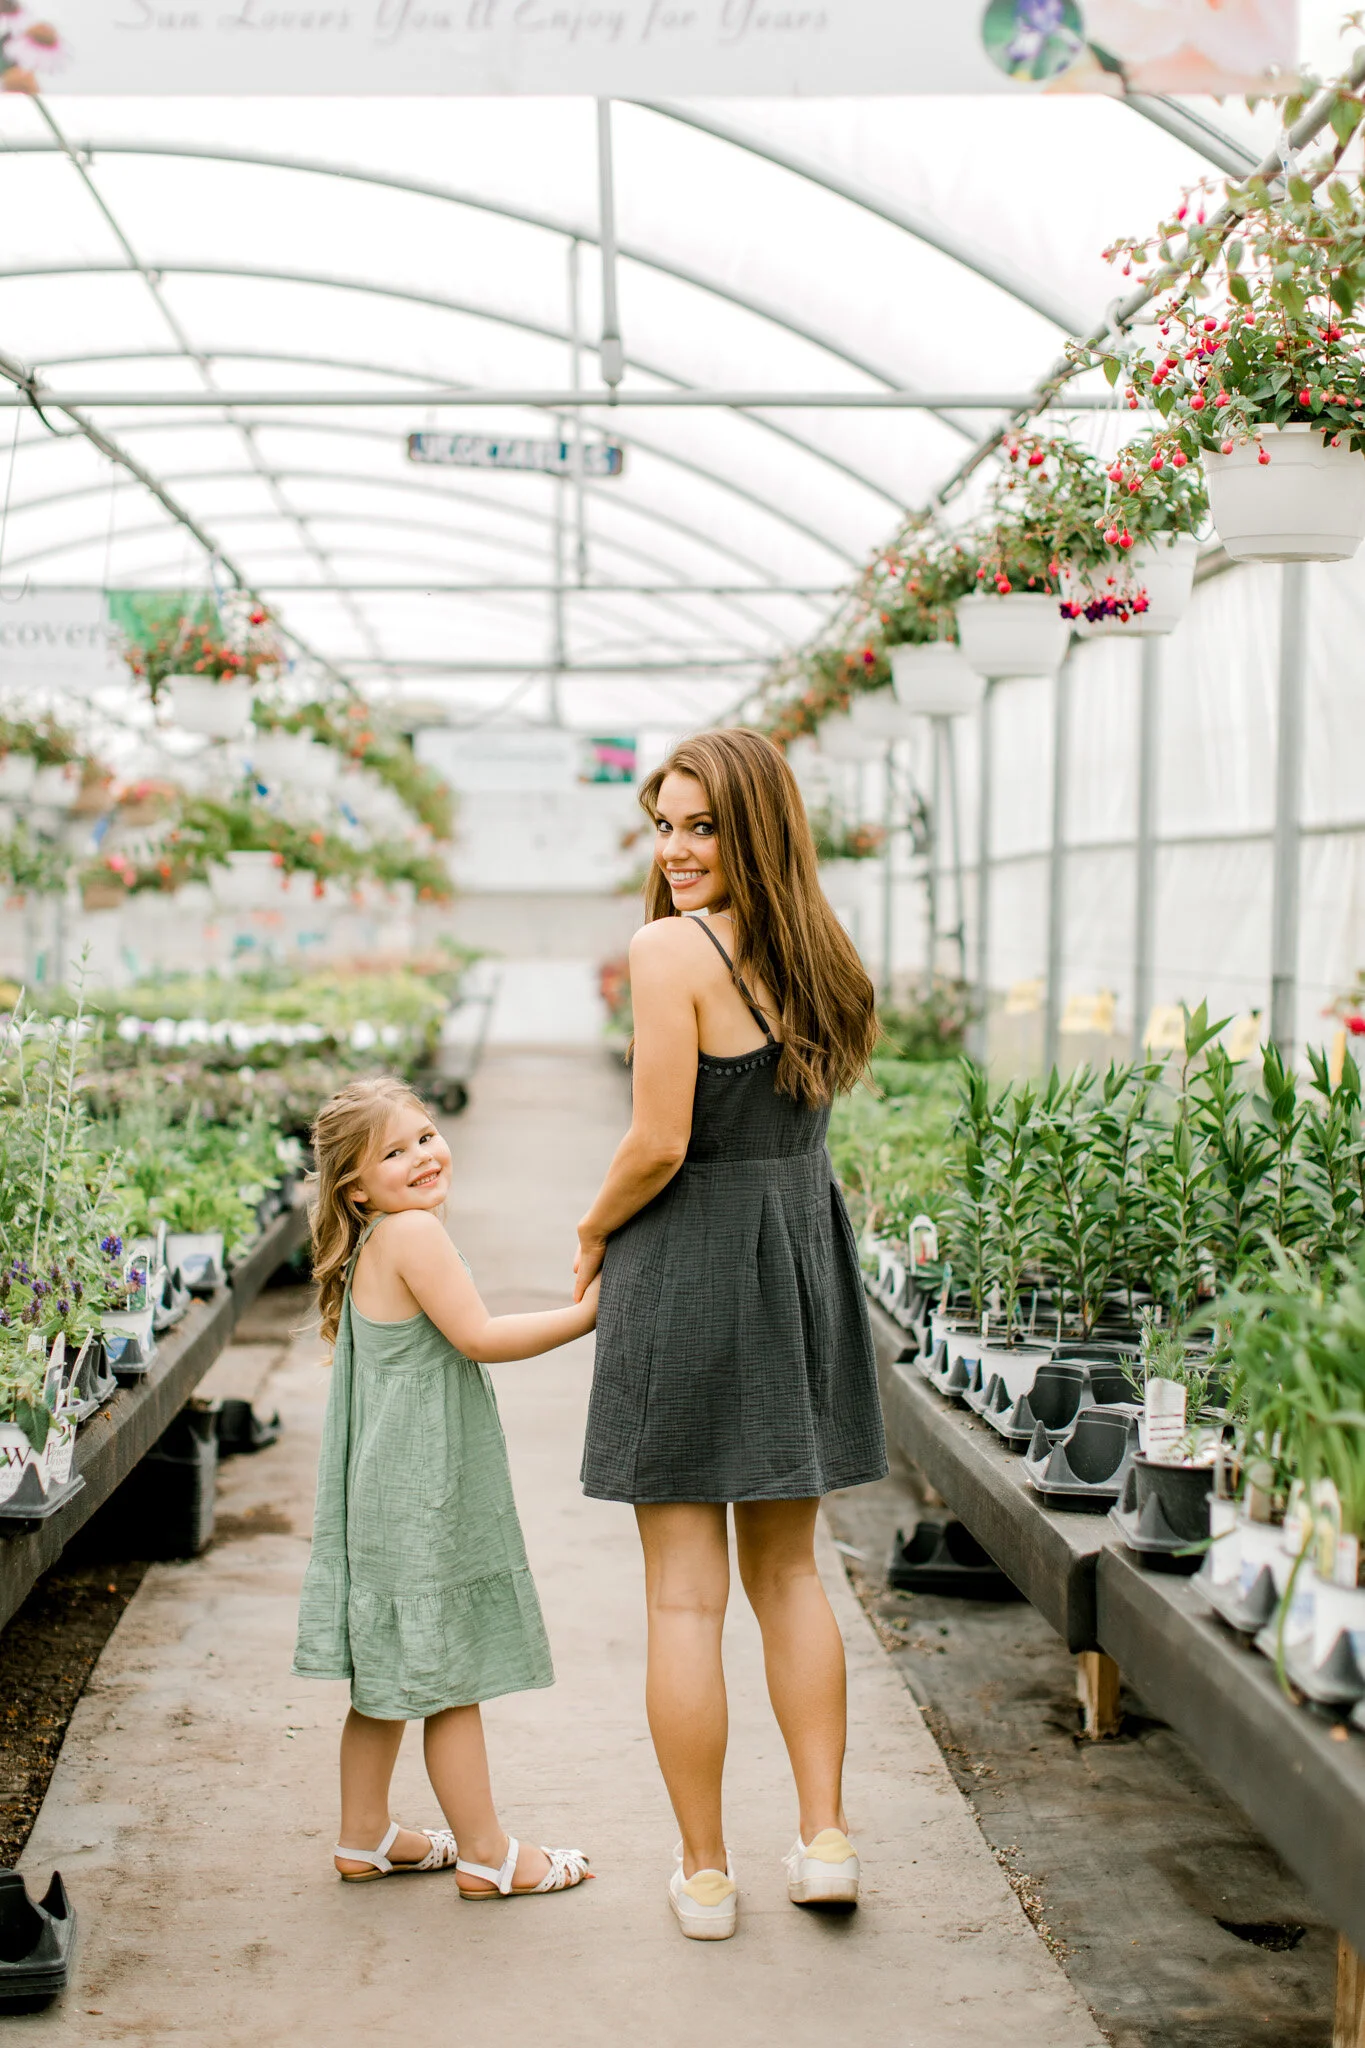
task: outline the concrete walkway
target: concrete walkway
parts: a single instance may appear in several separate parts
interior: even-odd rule
[[[277,1448],[225,1468],[219,1539],[192,1565],[153,1568],[112,1639],[78,1710],[24,1864],[32,1882],[61,1867],[83,1920],[78,1979],[60,2009],[7,2024],[15,2042],[238,2044],[598,2041],[670,2048],[713,2042],[748,2048],[941,2048],[1098,2048],[1098,2031],[1018,1907],[920,1719],[828,1551],[828,1580],[848,1643],[851,1685],[850,1817],[866,1860],[866,1905],[850,1920],[814,1919],[787,1904],[779,1860],[795,1830],[781,1744],[765,1703],[756,1628],[740,1601],[727,1642],[733,1712],[728,1826],[743,1893],[740,1936],[726,1945],[687,1944],[677,1934],[663,1895],[675,1832],[650,1749],[642,1702],[643,1616],[638,1552],[630,1509],[583,1500],[576,1481],[591,1345],[497,1372],[520,1506],[559,1669],[557,1688],[495,1703],[486,1714],[500,1804],[514,1832],[586,1848],[600,1877],[574,1894],[467,1913],[446,1877],[345,1888],[331,1876],[337,1735],[345,1688],[299,1683],[288,1672],[326,1380],[312,1339],[284,1347],[266,1390],[288,1424]],[[484,1065],[469,1115],[453,1128],[457,1183],[451,1226],[495,1310],[562,1300],[575,1225],[625,1119],[625,1092],[602,1056],[505,1052]],[[413,1823],[438,1823],[413,1732],[401,1758],[393,1811]]]

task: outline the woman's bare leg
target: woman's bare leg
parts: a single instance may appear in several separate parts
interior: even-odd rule
[[[690,1878],[698,1870],[727,1868],[722,1816],[722,1777],[729,1728],[720,1641],[730,1585],[726,1508],[715,1504],[637,1505],[636,1512],[644,1555],[648,1622],[647,1714],[657,1756],[683,1839],[683,1875]]]
[[[508,1836],[500,1824],[494,1803],[481,1714],[478,1704],[451,1708],[427,1718],[424,1724],[424,1756],[428,1777],[456,1840],[461,1859],[499,1870],[508,1849]],[[532,1886],[543,1878],[550,1866],[539,1846],[522,1843],[512,1883]],[[460,1873],[458,1881],[462,1889],[473,1891],[496,1889],[487,1881]]]
[[[734,1509],[741,1580],[761,1627],[769,1696],[785,1742],[799,1795],[801,1839],[808,1843],[825,1828],[846,1828],[842,1795],[842,1769],[846,1739],[846,1675],[842,1638],[818,1575],[814,1553],[814,1530],[819,1501],[809,1500],[738,1503]]]

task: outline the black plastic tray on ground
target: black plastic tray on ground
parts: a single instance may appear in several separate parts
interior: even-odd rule
[[[299,1205],[276,1219],[236,1269],[229,1285],[209,1299],[195,1302],[181,1322],[161,1341],[144,1376],[111,1397],[77,1437],[72,1475],[84,1482],[60,1510],[38,1524],[28,1523],[0,1537],[0,1627],[7,1623],[38,1579],[58,1558],[67,1544],[161,1436],[230,1339],[236,1324],[277,1268],[288,1260],[308,1236],[307,1210]]]
[[[1361,1952],[1365,1952],[1365,1740],[1333,1734],[1331,1722],[1285,1696],[1272,1665],[1216,1619],[1196,1579],[1152,1575],[1119,1549],[1106,1549],[1098,1559],[1097,1616],[1100,1643],[1153,1712],[1171,1724],[1231,1798],[1244,1810],[1305,1884],[1327,1918]]]
[[[895,1447],[918,1468],[1020,1592],[1041,1612],[1073,1651],[1096,1649],[1095,1563],[1098,1553],[1118,1540],[1106,1519],[1093,1514],[1046,1511],[1026,1485],[1022,1464],[984,1423],[934,1393],[909,1362],[898,1362],[904,1345],[901,1331],[873,1304],[870,1313],[880,1372],[888,1433]]]

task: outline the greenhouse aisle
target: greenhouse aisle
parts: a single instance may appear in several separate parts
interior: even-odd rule
[[[865,1908],[852,1920],[813,1920],[787,1904],[779,1859],[793,1832],[780,1745],[764,1699],[756,1630],[737,1605],[728,1642],[732,1699],[731,1836],[744,1896],[739,1938],[720,1947],[680,1940],[663,1897],[674,1833],[643,1720],[641,1575],[630,1510],[583,1500],[576,1481],[591,1345],[497,1372],[520,1504],[558,1663],[558,1688],[494,1704],[487,1719],[504,1816],[515,1831],[588,1849],[599,1880],[576,1893],[489,1915],[465,1914],[448,1879],[348,1888],[331,1878],[336,1740],[345,1690],[291,1680],[288,1667],[325,1383],[314,1339],[289,1344],[265,1392],[288,1424],[277,1448],[225,1468],[217,1542],[194,1564],[153,1568],[108,1646],[75,1717],[24,1865],[32,1880],[61,1867],[83,1920],[77,1976],[61,2007],[8,2025],[13,2039],[56,2043],[354,2041],[547,2039],[581,2035],[673,2048],[703,2040],[825,2048],[833,2030],[873,2048],[992,2048],[1001,2039],[1076,2048],[1102,2037],[1025,1918],[827,1547],[828,1576],[849,1647],[851,1682],[850,1812],[869,1872]],[[625,1116],[625,1090],[601,1053],[501,1052],[485,1062],[468,1117],[450,1128],[457,1166],[451,1225],[494,1309],[542,1305],[562,1296],[574,1229]],[[415,1823],[438,1821],[411,1735],[400,1764],[394,1811]]]

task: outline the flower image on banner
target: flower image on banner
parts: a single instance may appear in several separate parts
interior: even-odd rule
[[[636,778],[637,744],[635,737],[612,736],[587,738],[584,743],[583,761],[578,780],[584,783],[631,783]]]
[[[1148,94],[1222,94],[1263,90],[1292,76],[1295,66],[1295,7],[1284,0],[1080,0],[989,0],[982,21],[982,43],[992,62],[1012,80],[1046,84],[1050,89]]]
[[[0,89],[35,95],[44,85],[38,74],[51,71],[60,64],[63,48],[61,35],[54,24],[30,7],[8,0],[8,4],[0,8]]]

